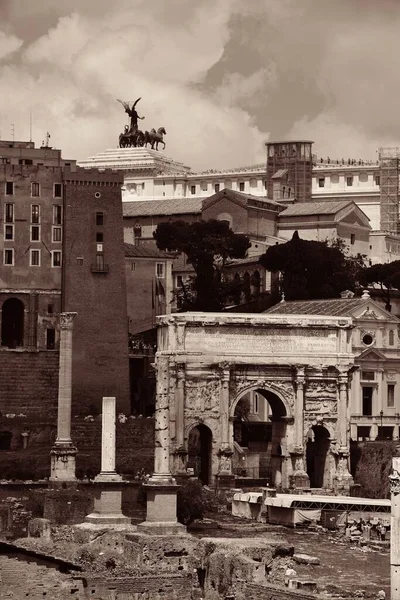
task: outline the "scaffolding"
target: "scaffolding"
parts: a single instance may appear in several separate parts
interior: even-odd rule
[[[379,148],[380,180],[380,229],[385,232],[393,234],[399,233],[399,147],[387,147],[385,148]]]

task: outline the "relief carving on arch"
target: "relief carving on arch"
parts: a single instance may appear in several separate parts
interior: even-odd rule
[[[245,376],[237,376],[230,381],[230,408],[234,404],[238,397],[248,391],[259,389],[267,390],[277,394],[284,402],[291,412],[293,412],[295,398],[295,394],[293,382],[289,381],[277,381],[262,377],[255,379],[249,378]]]
[[[320,381],[307,381],[305,389],[305,411],[313,413],[326,414],[333,414],[337,412],[337,385],[335,381],[326,381],[322,380]]]
[[[217,416],[219,415],[220,405],[220,386],[221,384],[219,379],[193,379],[189,378],[186,380],[185,393],[185,414],[186,418],[190,416],[200,416],[205,413]]]

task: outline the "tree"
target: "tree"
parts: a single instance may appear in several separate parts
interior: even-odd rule
[[[331,245],[326,241],[321,242],[301,240],[296,230],[290,242],[270,247],[265,254],[261,256],[260,263],[268,270],[274,273],[280,272],[282,276],[282,289],[286,300],[340,298],[340,292],[345,290],[356,291],[364,266],[364,257],[359,255],[355,258],[348,255],[342,242],[338,241]]]
[[[185,307],[204,311],[218,311],[224,306],[227,295],[227,288],[230,289],[223,277],[224,266],[229,258],[244,258],[250,245],[248,237],[242,234],[235,234],[226,222],[214,220],[189,223],[181,221],[160,223],[153,235],[159,249],[164,250],[181,252],[187,255],[187,262],[191,264],[195,272],[193,283],[194,296],[190,299],[190,294],[186,292],[185,297],[191,304]]]
[[[374,265],[366,269],[363,275],[363,283],[367,284],[376,284],[380,286],[381,294],[385,300],[385,306],[386,310],[391,311],[391,289],[400,289],[400,260],[389,263]]]

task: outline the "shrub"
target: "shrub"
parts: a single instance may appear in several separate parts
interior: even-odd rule
[[[392,458],[395,454],[396,450],[396,444],[389,441],[383,441],[381,442],[374,442],[364,445],[361,451],[355,474],[355,482],[361,485],[361,492],[364,497],[377,499],[380,498],[390,498],[389,476],[391,469]]]

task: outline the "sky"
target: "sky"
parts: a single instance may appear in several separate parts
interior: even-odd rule
[[[0,139],[12,139],[12,123],[16,139],[29,140],[30,110],[32,115],[32,138],[39,146],[49,130],[52,145],[61,149],[65,158],[82,159],[118,145],[118,135],[129,121],[117,99],[133,101],[141,97],[136,109],[145,119],[139,123],[142,129],[165,127],[166,156],[191,166],[193,170],[239,167],[265,161],[265,141],[287,139],[308,139],[314,141],[313,151],[320,157],[375,159],[379,146],[400,146],[399,94],[400,90],[400,0],[112,0],[0,0]]]

